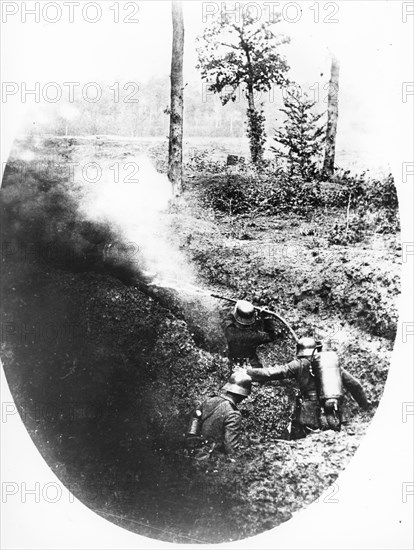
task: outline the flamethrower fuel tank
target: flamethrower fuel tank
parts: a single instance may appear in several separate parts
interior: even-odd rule
[[[343,388],[342,379],[338,356],[334,351],[321,351],[314,360],[313,370],[318,383],[319,393],[320,399],[324,400],[343,397]]]

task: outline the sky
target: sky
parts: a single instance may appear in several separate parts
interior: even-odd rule
[[[74,22],[69,21],[69,9],[62,10],[61,19],[55,23],[45,22],[44,15],[53,21],[55,12],[50,8],[40,14],[40,22],[34,22],[34,16],[27,15],[27,22],[22,22],[25,10],[21,7],[18,13],[7,15],[3,6],[3,41],[7,50],[4,71],[14,79],[37,78],[41,80],[51,79],[55,80],[130,77],[146,80],[153,74],[168,74],[170,65],[171,21],[170,1],[160,1],[120,2],[119,23],[114,22],[116,15],[112,1],[100,1],[102,18],[95,23],[88,23],[81,14],[80,7],[73,13]],[[394,42],[399,39],[392,24],[393,19],[401,16],[401,9],[395,9],[395,2],[364,2],[344,1],[340,2],[319,3],[319,22],[314,22],[317,15],[313,2],[289,2],[301,7],[301,13],[294,8],[286,9],[284,20],[278,25],[279,31],[290,35],[292,39],[290,58],[299,76],[310,77],[315,63],[306,61],[323,52],[335,51],[345,68],[351,64],[359,77],[361,70],[365,73],[366,63],[392,55]],[[208,15],[210,11],[221,11],[220,3],[188,0],[183,2],[185,22],[185,69],[187,74],[194,73],[195,58],[194,43],[196,37],[210,19]],[[282,8],[288,2],[246,2],[250,7],[254,6],[263,21],[269,18],[270,4],[279,4]],[[92,19],[95,12],[91,9],[85,13]],[[132,20],[129,25],[121,20],[128,17]],[[42,7],[52,2],[40,2]],[[139,10],[133,14],[134,4]]]
[[[72,23],[69,2],[39,2],[38,22],[34,15],[23,13],[32,8],[35,2],[7,2],[2,0],[2,82],[12,82],[16,93],[7,96],[2,105],[6,121],[11,120],[10,133],[29,107],[41,111],[43,100],[36,106],[33,97],[27,95],[25,104],[21,99],[22,87],[33,88],[38,81],[42,91],[48,82],[57,82],[63,92],[63,99],[67,98],[68,90],[62,83],[99,81],[116,82],[145,82],[153,76],[168,75],[170,70],[171,36],[171,6],[169,1],[114,2],[110,0],[95,2],[82,0],[72,7]],[[248,3],[261,20],[267,20],[272,9],[282,9],[282,22],[277,25],[278,32],[291,36],[291,42],[285,49],[293,78],[300,83],[316,83],[320,101],[326,100],[326,86],[332,52],[337,56],[341,64],[340,83],[340,116],[338,132],[339,146],[351,149],[362,148],[370,155],[382,157],[387,153],[390,133],[395,132],[395,96],[400,94],[403,80],[413,80],[406,54],[412,42],[412,16],[405,16],[407,23],[403,23],[402,3],[393,1],[370,2],[346,0],[334,2],[236,2],[239,14]],[[210,20],[210,13],[231,8],[232,3],[183,1],[185,27],[184,80],[191,82],[200,82],[200,95],[202,88],[196,65],[195,39]],[[97,4],[98,8],[91,6],[85,10],[85,4]]]

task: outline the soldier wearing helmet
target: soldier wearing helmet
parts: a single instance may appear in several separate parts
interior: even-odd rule
[[[275,333],[275,329],[272,318],[257,318],[256,312],[254,306],[249,302],[244,300],[240,300],[236,302],[233,312],[228,314],[223,321],[222,325],[228,344],[228,356],[233,364],[242,364],[248,360],[253,367],[261,368],[262,366],[257,354],[257,350],[258,346],[274,341],[276,338]]]
[[[212,443],[214,446],[214,450],[230,454],[237,450],[240,444],[240,440],[242,431],[241,424],[241,414],[237,406],[241,402],[251,394],[251,378],[243,371],[240,370],[233,373],[230,377],[227,383],[223,386],[221,395],[208,398],[199,408],[201,412],[201,435],[208,444]]]
[[[313,370],[313,366],[322,348],[322,344],[309,337],[303,337],[297,343],[296,358],[287,364],[266,368],[248,368],[247,372],[251,377],[253,381],[265,382],[273,380],[282,380],[288,378],[296,379],[300,391],[293,416],[291,430],[291,438],[295,439],[304,437],[311,432],[322,428],[320,393],[320,388],[318,388],[318,381]],[[364,411],[369,408],[370,404],[362,386],[359,381],[342,367],[339,375],[342,381],[343,389],[347,390]],[[326,412],[332,406],[331,399],[324,403]],[[340,429],[341,417],[341,411],[339,411],[339,423],[335,429]]]

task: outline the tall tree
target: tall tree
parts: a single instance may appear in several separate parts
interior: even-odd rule
[[[338,104],[339,82],[339,60],[333,55],[331,65],[331,72],[328,95],[328,113],[325,146],[325,152],[323,170],[323,174],[325,178],[329,179],[333,176],[334,168],[336,141],[338,114]]]
[[[237,99],[237,92],[242,86],[248,105],[247,113],[248,121],[247,133],[249,138],[251,156],[253,163],[259,163],[263,157],[265,138],[264,117],[262,107],[257,108],[255,101],[255,92],[268,92],[274,83],[283,87],[287,82],[285,75],[289,68],[286,61],[277,51],[277,46],[289,42],[289,38],[283,35],[275,35],[270,27],[281,20],[280,14],[265,23],[258,23],[249,10],[243,10],[240,23],[233,21],[231,14],[223,14],[206,27],[202,36],[198,37],[199,47],[197,48],[199,60],[197,68],[201,69],[202,78],[209,84],[208,90],[220,94],[220,98],[223,105]]]
[[[183,130],[183,108],[184,104],[183,97],[183,62],[184,40],[184,25],[182,7],[181,1],[173,0],[172,5],[173,38],[172,47],[171,76],[171,101],[170,124],[169,147],[169,160],[168,177],[172,184],[174,195],[179,195],[182,188],[182,152]]]

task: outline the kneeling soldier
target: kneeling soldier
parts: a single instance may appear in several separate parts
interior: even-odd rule
[[[237,364],[241,365],[248,360],[253,367],[261,368],[262,364],[259,359],[257,353],[257,349],[259,345],[271,342],[276,339],[273,319],[269,317],[258,319],[256,313],[254,306],[249,302],[244,300],[239,300],[235,305],[233,312],[228,314],[223,321],[222,325],[228,344],[228,356],[234,366]]]
[[[321,428],[321,407],[324,411],[329,428],[339,431],[342,423],[342,405],[344,389],[348,391],[364,411],[369,408],[370,404],[362,386],[359,381],[344,369],[339,367],[337,353],[330,351],[318,353],[322,350],[322,345],[316,343],[314,339],[305,337],[298,340],[296,359],[284,365],[267,368],[253,369],[248,367],[247,372],[251,377],[253,381],[266,382],[272,380],[281,380],[287,378],[295,378],[299,386],[300,392],[292,422],[291,439],[303,438],[309,433]]]
[[[211,397],[204,401],[194,412],[193,421],[197,425],[191,424],[188,437],[201,435],[201,440],[205,448],[207,445],[210,455],[213,450],[225,453],[230,454],[237,450],[239,446],[242,432],[241,419],[241,414],[237,406],[241,402],[251,394],[251,378],[243,371],[237,371],[230,376],[227,383],[223,386],[221,395]]]

